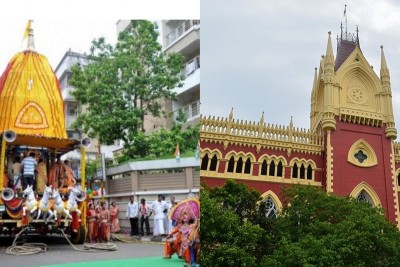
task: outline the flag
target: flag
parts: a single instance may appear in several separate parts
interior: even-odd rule
[[[31,27],[31,24],[32,20],[28,20],[28,22],[23,36],[23,40],[28,37]]]
[[[180,160],[180,154],[179,143],[177,143],[176,148],[174,154],[174,156],[179,163]]]
[[[199,159],[200,153],[200,142],[199,140],[196,148],[195,157],[197,159]]]

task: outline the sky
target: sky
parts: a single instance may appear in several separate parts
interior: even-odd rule
[[[3,4],[0,13],[0,74],[4,71],[8,63],[15,53],[23,51],[26,47],[22,41],[27,21],[33,19],[33,23],[35,46],[37,52],[45,56],[54,70],[68,49],[79,53],[89,52],[92,40],[101,37],[105,37],[107,42],[115,44],[117,37],[116,22],[121,19],[148,19],[154,21],[164,19],[185,19],[192,18],[197,20],[200,16],[200,0],[149,0],[143,1],[121,0],[116,1],[98,0],[85,0],[81,1],[75,0],[64,1],[50,0],[26,1],[20,0],[13,0]]]
[[[202,56],[201,101],[201,113],[206,116],[227,117],[233,107],[234,119],[259,122],[263,111],[266,123],[288,125],[292,115],[294,126],[309,129],[310,103],[315,68],[319,67],[321,55],[325,54],[328,37],[328,31],[332,31],[332,41],[335,57],[336,55],[336,37],[340,32],[340,22],[345,25],[344,8],[346,4],[347,24],[348,31],[354,33],[358,24],[360,45],[362,52],[379,77],[381,45],[383,45],[387,63],[391,77],[391,85],[396,126],[400,128],[400,2],[393,0],[351,0],[345,1],[297,0],[267,1],[257,0],[201,0],[201,22],[202,26],[201,47]]]

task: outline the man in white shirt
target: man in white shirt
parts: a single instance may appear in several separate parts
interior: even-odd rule
[[[138,235],[138,203],[134,202],[134,197],[130,197],[130,201],[128,204],[127,208],[126,217],[129,218],[131,226],[131,231],[130,235],[132,236],[134,235]]]
[[[35,190],[36,189],[35,174],[36,169],[38,164],[34,157],[35,157],[35,153],[30,151],[29,156],[28,156],[23,159],[21,163],[21,168],[23,169],[24,185],[24,190],[27,186],[28,185],[33,186],[33,190]]]
[[[164,230],[164,220],[166,217],[165,213],[168,209],[168,204],[164,201],[162,199],[163,195],[158,195],[158,200],[153,201],[151,208],[153,211],[154,215],[154,219],[153,232],[154,236],[157,236],[166,234]]]

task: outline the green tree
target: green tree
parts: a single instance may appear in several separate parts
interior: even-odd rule
[[[279,234],[279,238],[270,254],[265,256],[262,266],[400,266],[400,253],[398,249],[400,245],[400,234],[396,227],[384,217],[382,209],[373,207],[366,203],[361,203],[352,198],[329,195],[322,190],[313,187],[298,186],[284,190],[285,202],[291,204],[286,206],[277,221],[277,227]]]
[[[237,267],[244,266],[248,267],[257,266],[261,257],[259,253],[261,246],[267,242],[265,231],[260,227],[249,222],[242,222],[238,215],[233,211],[231,207],[222,203],[220,197],[213,197],[211,191],[206,187],[202,187],[200,191],[201,207],[201,233],[202,265],[213,267]],[[239,190],[247,189],[244,187],[238,187]]]
[[[210,189],[210,196],[220,202],[222,208],[232,210],[238,217],[241,223],[243,223],[248,220],[252,221],[256,218],[259,211],[257,207],[257,202],[260,201],[260,195],[257,191],[253,189],[249,189],[246,185],[238,183],[234,180],[227,180],[223,187],[215,187]]]
[[[69,83],[77,89],[72,93],[77,101],[83,105],[86,109],[78,116],[76,125],[91,137],[97,137],[102,144],[110,144],[117,140],[123,140],[129,154],[131,147],[138,147],[134,151],[140,151],[141,156],[146,155],[148,147],[139,147],[144,138],[143,133],[144,116],[148,114],[155,116],[168,116],[161,108],[160,101],[164,99],[172,99],[176,97],[172,89],[181,85],[182,79],[180,73],[183,66],[183,57],[179,54],[164,54],[160,45],[157,40],[159,34],[155,23],[143,20],[133,20],[129,31],[120,33],[115,46],[106,43],[104,37],[93,41],[90,53],[90,64],[83,68],[77,65],[72,68],[72,77]]]

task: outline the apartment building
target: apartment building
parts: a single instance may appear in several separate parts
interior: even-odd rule
[[[161,23],[161,33],[163,49],[164,53],[169,53],[173,52],[182,54],[185,59],[185,66],[182,70],[182,74],[185,78],[183,86],[175,88],[174,91],[177,93],[178,99],[172,102],[172,109],[175,119],[180,108],[185,112],[187,120],[187,124],[199,124],[200,108],[200,20],[163,20]]]

